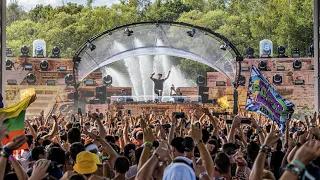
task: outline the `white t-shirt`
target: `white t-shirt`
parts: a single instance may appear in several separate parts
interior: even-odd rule
[[[128,179],[133,178],[131,177],[136,176],[137,172],[137,170],[138,166],[136,165],[132,165],[134,166],[130,166],[129,169],[125,174],[125,178]]]

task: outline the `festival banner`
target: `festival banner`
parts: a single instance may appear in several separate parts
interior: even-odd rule
[[[281,97],[275,89],[270,85],[268,81],[258,69],[254,66],[252,66],[251,72],[248,89],[246,104],[246,110],[251,111],[257,112],[267,117],[275,122],[279,126],[281,131],[284,131],[285,127],[285,122],[288,117],[293,113],[294,104],[287,100]]]

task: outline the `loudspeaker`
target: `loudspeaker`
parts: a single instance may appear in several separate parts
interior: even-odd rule
[[[100,100],[101,104],[102,103],[106,102],[107,98],[107,93],[106,86],[102,86],[100,87],[96,87],[96,98]]]
[[[201,96],[201,102],[204,103],[210,103],[209,98],[209,88],[207,87],[202,86],[198,86],[198,95]]]

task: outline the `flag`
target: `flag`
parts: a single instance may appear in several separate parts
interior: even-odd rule
[[[294,104],[287,100],[281,97],[275,89],[271,86],[267,80],[259,70],[254,66],[252,66],[251,72],[248,89],[246,104],[246,110],[251,111],[257,112],[268,117],[270,119],[274,121],[280,128],[283,132],[285,128],[285,122],[293,112]]]
[[[32,97],[30,96],[20,102],[10,107],[0,109],[0,118],[4,112],[5,114],[6,112],[6,119],[3,123],[3,126],[7,128],[8,132],[8,136],[2,139],[2,146],[10,142],[15,136],[25,134],[24,129],[24,123],[26,110],[29,105],[30,101]],[[27,143],[24,144],[24,145],[19,148],[21,149],[27,149],[28,147]]]

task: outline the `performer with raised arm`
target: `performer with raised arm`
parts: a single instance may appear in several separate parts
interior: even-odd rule
[[[150,77],[150,78],[154,83],[154,90],[155,94],[159,95],[157,96],[162,96],[163,89],[163,85],[164,81],[168,79],[170,75],[171,71],[170,69],[166,78],[162,79],[162,74],[160,73],[158,74],[158,78],[156,79],[157,78],[153,78],[153,77],[155,73],[152,73]]]

